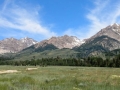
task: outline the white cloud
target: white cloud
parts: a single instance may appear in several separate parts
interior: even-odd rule
[[[11,29],[9,30],[14,29],[24,31],[26,31],[30,33],[37,34],[39,34],[47,38],[52,36],[57,34],[53,32],[52,32],[49,27],[47,27],[43,25],[42,26],[42,21],[37,17],[39,17],[38,14],[39,16],[39,11],[38,7],[35,7],[35,9],[33,9],[34,7],[31,8],[31,10],[26,8],[20,7],[20,5],[15,4],[15,1],[14,4],[12,0],[10,3],[10,0],[6,0],[4,3],[2,10],[2,13],[0,13],[0,27],[9,28]]]
[[[120,19],[117,18],[120,17],[120,3],[118,2],[117,2],[113,4],[112,4],[111,0],[98,0],[95,2],[95,5],[94,9],[90,10],[91,11],[87,14],[87,18],[90,22],[91,23],[88,28],[89,28],[88,35],[87,33],[86,37],[89,37],[93,35],[99,31],[101,29],[107,26],[108,25],[112,24],[117,22],[118,24],[120,21]]]
[[[53,36],[56,36],[56,33],[51,30],[51,26],[49,27],[45,25],[43,25],[42,21],[39,17],[39,14],[40,6],[39,6],[28,8],[21,6],[14,1],[18,1],[16,0],[5,0],[5,1],[2,8],[1,7],[0,18],[0,27],[5,28],[10,28],[10,30],[14,29],[15,30],[28,32],[35,35],[38,34],[43,37],[44,36],[46,38]],[[95,0],[95,2],[93,2],[95,6],[96,7],[92,7],[92,9],[89,9],[89,11],[87,15],[86,14],[86,18],[90,23],[90,24],[85,26],[85,27],[80,26],[77,28],[70,28],[66,30],[63,34],[66,34],[79,37],[81,39],[88,38],[96,33],[101,29],[107,26],[107,25],[115,23],[115,22],[120,23],[120,1],[118,0],[115,1],[117,2],[110,2],[114,0]]]
[[[120,4],[119,0],[115,0],[117,1],[113,3],[114,2],[110,2],[113,0],[95,0],[95,2],[93,2],[95,6],[93,7],[95,8],[89,9],[88,10],[89,12],[87,13],[86,18],[90,23],[91,24],[84,26],[86,27],[79,26],[76,30],[75,28],[69,29],[67,29],[64,33],[64,34],[73,35],[79,37],[80,39],[84,39],[89,38],[95,34],[103,28],[104,28],[109,25],[115,23],[120,23]]]

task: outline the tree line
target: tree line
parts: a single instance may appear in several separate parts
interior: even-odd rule
[[[79,58],[69,58],[63,59],[59,57],[53,58],[48,58],[36,59],[34,55],[33,58],[31,60],[17,61],[11,60],[8,58],[6,58],[0,57],[0,65],[8,65],[23,66],[29,66],[27,65],[31,66],[29,65],[35,66],[39,65],[40,66],[51,66],[49,65],[56,66],[82,66],[97,67],[120,67],[120,55],[115,56],[114,58],[110,59],[108,58],[104,60],[100,57],[93,57],[81,58],[83,59]]]

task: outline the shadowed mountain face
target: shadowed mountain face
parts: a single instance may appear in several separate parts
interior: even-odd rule
[[[85,56],[94,55],[98,55],[103,52],[108,52],[112,50],[120,48],[120,42],[114,39],[107,36],[99,36],[101,37],[97,37],[92,40],[93,41],[87,42],[79,47],[73,49],[75,50],[82,53],[84,57]]]
[[[106,28],[101,29],[101,31],[100,31],[96,34],[90,38],[86,40],[86,42],[80,46],[73,49],[80,52],[81,52],[81,54],[85,56],[94,55],[99,55],[100,53],[107,52],[112,50],[119,49],[120,47],[120,25],[116,23],[115,24],[107,26]]]
[[[21,50],[26,48],[32,45],[37,43],[38,42],[30,38],[25,37],[27,38],[23,38],[19,40],[14,38],[7,38],[1,41],[0,42],[0,51],[1,55],[3,53],[15,53],[21,51]]]

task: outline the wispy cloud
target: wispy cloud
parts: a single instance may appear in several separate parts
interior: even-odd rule
[[[88,14],[87,12],[86,18],[90,23],[90,24],[83,27],[84,26],[79,26],[76,30],[75,28],[69,29],[64,32],[64,34],[73,35],[79,37],[80,39],[84,39],[89,38],[95,34],[103,28],[104,28],[109,25],[115,23],[120,23],[120,1],[118,0],[117,0],[113,2],[112,1],[114,0],[93,0],[94,2],[93,1],[94,7],[92,9],[88,9]]]
[[[2,6],[0,10],[1,10],[0,15],[0,28],[4,28],[3,31],[4,34],[5,32],[4,30],[7,29],[8,32],[9,30],[9,36],[15,36],[19,35],[24,36],[23,34],[28,34],[36,37],[36,36],[44,38],[44,39],[49,37],[59,35],[59,32],[56,31],[56,33],[50,29],[52,28],[47,25],[44,25],[42,20],[40,18],[40,11],[41,7],[39,5],[37,6],[35,5],[31,7],[32,6],[27,6],[30,8],[27,8],[26,3],[25,7],[20,4],[16,3],[19,0],[5,0],[5,1]],[[95,34],[96,33],[101,29],[107,26],[107,25],[115,23],[115,22],[120,23],[120,1],[118,0],[93,0],[94,6],[95,7],[88,7],[88,12],[86,16],[86,21],[90,22],[89,23],[89,25],[82,26],[81,24],[78,28],[73,28],[71,27],[64,31],[63,30],[63,34],[66,34],[79,37],[81,39],[88,38]],[[2,29],[0,29],[1,32]],[[20,35],[19,33],[20,31]],[[20,0],[19,1],[20,3]],[[12,31],[13,30],[15,31]]]
[[[0,27],[4,28],[8,28],[9,29],[10,27],[10,30],[13,29],[20,31],[23,31],[28,32],[32,34],[32,33],[34,34],[38,34],[43,36],[47,38],[51,36],[56,35],[56,33],[52,32],[50,29],[50,27],[48,27],[42,24],[42,21],[38,18],[39,16],[38,17],[39,13],[39,9],[38,7],[34,7],[27,9],[29,8],[26,8],[22,7],[14,2],[17,0],[5,0],[5,2],[4,3],[1,11],[3,11],[0,14]]]
[[[118,1],[113,3],[115,4],[111,4],[114,2],[110,2],[113,0],[96,0],[98,1],[94,2],[95,6],[94,9],[90,10],[88,14],[87,13],[87,18],[90,22],[91,24],[88,26],[89,30],[87,35],[85,36],[88,37],[89,37],[93,35],[99,31],[101,29],[107,26],[108,25],[118,22],[116,23],[120,23],[120,17],[119,19],[120,15],[120,2],[117,0],[115,1]]]
[[[7,7],[7,6],[10,2],[10,0],[5,0],[3,4],[2,11],[3,12]]]

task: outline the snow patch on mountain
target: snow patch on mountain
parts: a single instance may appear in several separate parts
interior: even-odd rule
[[[36,41],[31,38],[26,37],[19,40],[23,43],[25,43],[29,46],[30,46],[37,43],[37,41]]]
[[[111,24],[110,26],[120,26],[118,23],[113,23],[115,24]]]

